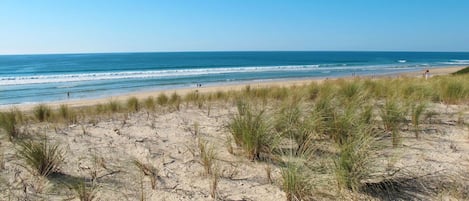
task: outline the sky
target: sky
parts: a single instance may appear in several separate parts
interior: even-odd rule
[[[36,54],[59,53],[116,52],[158,52],[191,51],[469,51],[469,0],[463,0],[125,0],[0,0],[0,54]]]

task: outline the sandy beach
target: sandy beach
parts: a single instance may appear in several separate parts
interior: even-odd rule
[[[255,87],[306,85],[311,82],[321,82],[326,79],[310,79],[195,88],[130,94],[93,100],[80,100],[48,104],[55,108],[64,103],[78,109],[79,118],[71,121],[57,120],[39,121],[31,114],[22,118],[24,122],[18,129],[20,137],[10,142],[6,135],[2,135],[0,154],[0,166],[2,173],[0,180],[0,201],[9,198],[40,200],[80,200],[83,192],[103,200],[230,200],[234,201],[249,200],[285,200],[289,195],[285,183],[286,166],[282,160],[292,160],[286,155],[276,156],[268,160],[254,160],[246,157],[244,149],[235,143],[228,125],[239,112],[236,103],[219,101],[201,104],[187,103],[177,107],[169,105],[150,110],[114,112],[98,114],[98,110],[79,111],[84,106],[91,106],[99,103],[108,104],[110,99],[124,101],[131,97],[143,98],[176,92],[181,95],[197,90],[202,93],[243,89],[247,85]],[[382,149],[373,152],[373,174],[369,178],[359,181],[366,184],[365,188],[355,192],[338,188],[333,171],[337,148],[329,138],[315,138],[314,152],[310,161],[315,168],[308,172],[310,196],[301,200],[364,200],[448,200],[468,198],[469,194],[466,188],[468,184],[469,148],[468,132],[469,106],[462,104],[429,103],[419,126],[421,136],[417,138],[409,115],[399,128],[401,139],[398,147],[390,146],[391,134],[381,126],[381,113],[376,109],[376,128],[381,136],[378,140]],[[17,152],[23,149],[19,141],[26,140],[41,142],[45,137],[50,144],[57,144],[65,156],[58,173],[43,177],[34,172]],[[273,102],[264,106],[269,117],[274,118],[284,104]],[[431,69],[432,76],[450,74],[461,67]],[[420,72],[381,76],[377,80],[387,77],[411,77],[422,76]],[[35,105],[20,106],[19,109],[28,111]],[[85,185],[84,189],[76,188],[77,183]],[[283,146],[292,143],[284,139]],[[392,188],[379,186],[392,184]],[[379,101],[375,107],[381,107]]]
[[[271,81],[253,82],[249,82],[238,84],[225,84],[214,86],[207,86],[177,89],[167,90],[157,90],[153,91],[124,94],[116,96],[111,96],[103,98],[91,99],[85,99],[51,102],[46,104],[53,108],[57,108],[61,105],[65,104],[71,107],[79,107],[95,105],[101,103],[106,103],[110,101],[108,100],[124,101],[131,97],[142,99],[152,96],[155,97],[162,93],[169,95],[172,93],[176,93],[180,95],[184,95],[188,93],[197,91],[200,93],[211,93],[219,91],[231,91],[229,90],[237,91],[243,89],[248,85],[255,88],[260,87],[258,88],[273,86],[282,87],[299,86],[315,82],[320,83],[327,79],[353,79],[353,76],[346,76],[348,77],[332,78],[317,78],[294,80]],[[431,76],[446,75],[464,68],[465,67],[459,67],[447,66],[449,67],[435,68],[431,69]],[[392,77],[422,77],[423,72],[417,71],[419,72],[413,72],[373,76],[366,76],[369,77],[375,78]],[[15,106],[18,108],[27,111],[31,109],[38,104],[23,104]],[[8,110],[11,106],[1,106],[0,110]]]

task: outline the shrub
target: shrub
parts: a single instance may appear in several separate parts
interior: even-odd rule
[[[58,145],[52,144],[48,144],[46,140],[42,142],[26,141],[19,143],[20,148],[18,152],[20,156],[24,159],[27,165],[29,165],[32,170],[38,174],[46,177],[50,174],[59,171],[59,167],[63,161],[64,157],[64,153]]]
[[[33,109],[35,118],[39,121],[41,122],[49,120],[49,119],[51,116],[51,110],[47,105],[41,104],[39,105],[38,105]]]
[[[273,148],[278,142],[279,136],[272,132],[270,125],[265,118],[264,111],[253,113],[249,107],[246,107],[244,115],[239,114],[232,118],[232,119],[228,126],[231,133],[237,145],[242,147],[246,153],[247,157],[253,160],[257,159],[261,159],[261,153],[270,154]]]

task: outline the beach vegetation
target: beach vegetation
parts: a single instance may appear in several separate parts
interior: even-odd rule
[[[281,172],[282,178],[282,183],[281,185],[282,189],[286,194],[286,200],[288,201],[307,200],[311,200],[312,198],[313,189],[310,177],[305,173],[308,172],[302,164],[298,164],[294,162],[288,162],[286,166],[282,168]]]
[[[106,106],[106,110],[112,113],[116,113],[121,111],[122,110],[122,106],[120,102],[116,100],[110,99],[112,100],[109,100]]]
[[[158,105],[163,106],[167,104],[169,100],[168,96],[166,94],[162,93],[160,93],[157,97],[156,101]]]
[[[469,74],[469,66],[467,67],[466,67],[451,74],[454,75],[460,75]]]
[[[233,137],[235,144],[243,148],[247,157],[252,160],[259,160],[265,157],[270,154],[279,141],[280,136],[275,133],[268,119],[265,114],[265,111],[263,110],[256,111],[247,105],[240,104],[238,110],[243,112],[235,115],[229,123],[229,130]]]
[[[19,110],[15,109],[11,109],[10,111],[6,112],[1,112],[0,115],[0,128],[4,130],[8,136],[9,140],[12,141],[18,138],[20,133],[19,126],[21,125],[19,125],[22,119],[22,114]]]
[[[363,185],[361,181],[370,177],[372,171],[371,167],[373,162],[371,152],[372,154],[376,146],[376,137],[371,128],[365,124],[357,125],[357,126],[344,142],[337,144],[339,153],[334,162],[335,166],[335,173],[339,189],[346,189],[354,191],[358,191]]]
[[[213,168],[215,165],[216,155],[215,150],[213,146],[208,144],[208,142],[199,138],[198,142],[199,154],[200,158],[200,162],[204,168],[204,174],[207,175],[211,175],[215,172],[213,172]]]
[[[18,152],[19,156],[23,159],[33,172],[38,174],[38,175],[46,177],[52,173],[58,172],[62,163],[64,159],[64,153],[58,144],[49,143],[47,140],[39,141],[26,140],[18,143],[19,147]]]
[[[465,83],[460,81],[456,78],[451,80],[449,80],[441,83],[442,91],[440,95],[442,101],[446,103],[447,104],[454,104],[458,103],[467,98],[469,94],[469,90],[465,84]]]
[[[127,99],[127,109],[131,112],[137,112],[139,111],[141,106],[140,105],[139,99],[135,97],[131,97]]]
[[[150,178],[151,189],[156,190],[157,186],[157,181],[158,177],[159,169],[156,168],[149,164],[144,163],[138,160],[134,160],[133,162],[136,167],[142,172],[142,174]]]
[[[170,104],[178,111],[180,110],[180,106],[182,102],[182,97],[178,94],[175,92],[173,93],[172,93],[169,100],[169,104]]]
[[[56,116],[56,117],[61,119],[61,120],[66,122],[69,123],[77,123],[78,121],[78,116],[74,110],[67,105],[63,104],[59,106],[58,113]]]
[[[151,96],[148,97],[143,100],[143,104],[144,108],[148,111],[154,111],[156,107],[156,103],[154,98]]]
[[[36,106],[35,106],[33,110],[35,118],[40,122],[48,121],[52,115],[52,113],[50,107],[44,104],[40,104]]]
[[[401,139],[399,130],[402,123],[405,119],[406,111],[405,106],[402,105],[400,101],[399,101],[395,98],[388,98],[385,102],[383,107],[381,108],[380,113],[381,117],[384,127],[385,131],[391,132],[392,139],[392,143],[394,147],[397,147],[400,142],[400,138]]]
[[[411,108],[411,117],[412,125],[413,125],[416,138],[419,138],[419,126],[421,118],[424,113],[427,106],[427,104],[423,102],[419,102],[421,103],[414,103],[410,106]]]
[[[91,183],[91,184],[87,182],[81,181],[82,182],[78,182],[72,185],[70,189],[74,192],[76,197],[81,201],[90,201],[97,200],[98,196],[97,195],[99,190],[99,186],[97,184],[93,183]]]

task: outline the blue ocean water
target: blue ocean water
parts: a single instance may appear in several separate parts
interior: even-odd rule
[[[429,68],[448,66],[462,66],[469,65],[469,53],[458,52],[321,52],[188,52],[166,53],[115,53],[79,54],[21,55],[0,55],[0,106],[4,105],[45,102],[72,99],[85,99],[112,96],[131,92],[152,90],[194,87],[197,82],[205,86],[231,83],[283,79],[290,79],[349,76],[353,74],[360,75],[378,75],[409,71],[417,71]],[[69,92],[71,97],[66,97]]]

